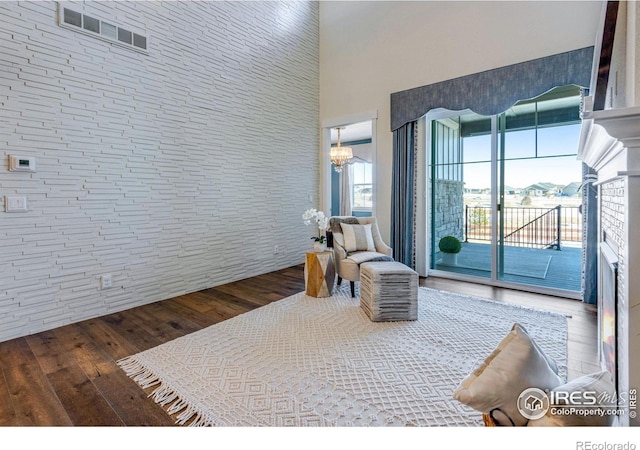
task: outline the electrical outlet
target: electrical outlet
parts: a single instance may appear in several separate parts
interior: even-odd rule
[[[273,250],[273,254],[279,254],[280,250],[278,245],[274,245]]]
[[[112,287],[112,275],[110,274],[105,274],[100,276],[100,281],[101,289],[107,289]]]

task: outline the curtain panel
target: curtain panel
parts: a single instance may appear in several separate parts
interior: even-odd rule
[[[339,175],[340,179],[340,216],[352,216],[352,208],[351,195],[353,190],[351,180],[351,173],[353,169],[352,164],[346,164],[343,169]]]
[[[573,84],[585,88],[590,87],[594,47],[580,49],[486,71],[399,92],[391,94],[391,130],[393,131],[410,122],[415,121],[433,109],[441,108],[456,111],[468,109],[482,115],[495,115],[506,111],[518,101],[535,97],[548,91],[554,87]]]
[[[415,212],[416,204],[416,175],[417,167],[416,163],[417,149],[417,121],[411,121],[393,132],[393,165],[392,188],[391,217],[391,247],[393,248],[395,260],[415,269],[415,256],[416,216]]]
[[[597,189],[591,182],[585,182],[582,189],[583,195],[582,194],[583,236],[584,249],[583,253],[581,287],[583,298],[583,302],[591,304],[597,304],[597,293],[598,289],[597,285],[598,275],[597,261],[598,257],[598,222],[597,215],[598,208]],[[597,175],[596,171],[583,163],[583,180],[586,180],[590,177]]]

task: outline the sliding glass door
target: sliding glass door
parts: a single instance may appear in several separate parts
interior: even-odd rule
[[[554,290],[580,292],[582,240],[581,191],[581,165],[576,159],[580,121],[579,113],[580,93],[576,87],[555,89],[535,99],[520,102],[503,114],[491,117],[481,116],[471,112],[435,118],[430,121],[430,169],[431,269],[466,277],[481,277],[496,282],[524,284]]]
[[[581,286],[582,233],[581,196],[582,167],[576,158],[580,128],[580,96],[577,87],[566,87],[556,89],[535,99],[520,102],[499,117],[498,168],[499,177],[498,184],[500,209],[498,231],[498,279],[506,281],[579,292]]]

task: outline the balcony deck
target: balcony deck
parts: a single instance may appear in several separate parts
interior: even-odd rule
[[[509,246],[504,246],[505,272],[500,279],[504,281],[545,287],[549,288],[580,292],[581,288],[581,267],[582,249],[577,247],[565,247],[560,251],[553,249],[537,249]],[[465,242],[461,252],[458,256],[458,263],[454,266],[442,264],[440,251],[437,255],[436,269],[452,272],[488,278],[490,277],[491,255],[491,244]]]

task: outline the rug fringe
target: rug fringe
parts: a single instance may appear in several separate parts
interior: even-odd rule
[[[158,385],[148,396],[152,398],[156,403],[163,407],[168,414],[172,416],[177,413],[176,423],[180,425],[184,425],[193,419],[188,426],[199,427],[209,426],[210,424],[204,415],[194,406],[188,401],[180,397],[176,391],[170,386],[165,383],[155,374],[134,357],[130,356],[117,361],[117,365],[121,367],[125,374],[138,384],[141,388],[146,389]]]

